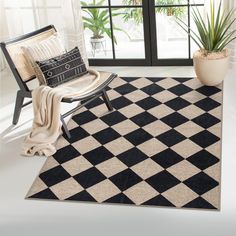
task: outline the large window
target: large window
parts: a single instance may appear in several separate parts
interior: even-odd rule
[[[187,34],[181,28],[176,22],[176,17],[180,18],[193,28],[193,24],[191,17],[191,7],[197,6],[202,10],[204,6],[204,0],[112,0],[83,0],[82,3],[85,32],[86,45],[88,56],[92,65],[188,65],[192,64],[192,53],[196,48],[196,46]]]
[[[143,5],[141,0],[85,0],[81,1],[83,10],[83,18],[85,29],[85,36],[87,52],[88,56],[93,64],[101,64],[105,65],[108,63],[113,64],[125,62],[129,64],[134,60],[139,61],[139,64],[145,63],[146,56],[145,43],[143,16]]]
[[[176,22],[176,18],[180,19],[188,25],[194,30],[194,25],[193,20],[191,16],[191,7],[198,7],[200,11],[203,11],[204,5],[204,0],[156,0],[154,4],[155,18],[155,22],[152,23],[156,25],[155,31],[151,31],[151,37],[155,38],[156,50],[153,51],[152,59],[152,63],[156,65],[192,65],[192,56],[193,52],[197,49],[196,45],[190,37]]]

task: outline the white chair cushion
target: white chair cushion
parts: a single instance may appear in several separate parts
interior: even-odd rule
[[[36,61],[40,61],[47,60],[54,57],[59,56],[65,53],[67,51],[66,50],[59,36],[55,32],[55,34],[39,42],[39,43],[27,45],[28,46],[23,46],[22,49],[26,58],[28,62],[33,68],[35,72],[35,76],[37,77],[40,83],[41,84],[45,84],[45,81],[43,77],[42,73],[37,64]]]

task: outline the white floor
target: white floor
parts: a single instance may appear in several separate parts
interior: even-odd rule
[[[11,126],[12,115],[15,96],[15,91],[17,87],[15,81],[7,75],[6,71],[1,74],[0,119],[1,146],[0,155],[0,236],[27,236],[32,235],[37,236],[48,235],[65,236],[63,235],[100,236],[133,235],[137,236],[150,235],[200,236],[223,236],[236,236],[236,186],[235,182],[236,178],[236,152],[235,148],[236,144],[236,71],[231,70],[225,82],[224,95],[223,143],[222,184],[222,203],[220,212],[196,210],[189,210],[148,207],[137,207],[117,205],[104,205],[70,202],[47,201],[35,200],[23,200],[34,179],[38,174],[41,167],[45,161],[45,157],[37,157],[29,158],[20,156],[20,147],[24,136],[29,130],[32,120],[32,107],[30,106],[24,109],[19,123],[15,128]],[[122,76],[190,76],[194,75],[192,67],[154,67],[150,68],[146,67],[109,67],[103,69],[115,71]]]

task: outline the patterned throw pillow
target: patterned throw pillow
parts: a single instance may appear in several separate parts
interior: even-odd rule
[[[43,75],[47,85],[51,87],[55,87],[66,82],[70,81],[83,75],[87,73],[88,73],[86,66],[82,58],[79,50],[77,46],[75,48],[68,52],[59,56],[47,60],[41,61],[36,61]]]
[[[36,63],[36,61],[41,61],[49,59],[63,54],[67,52],[63,44],[60,36],[56,33],[54,33],[54,34],[47,38],[42,40],[42,41],[24,46],[21,47],[23,51],[25,57],[28,64],[26,65],[32,67],[32,71],[34,71],[36,76],[41,84],[45,84],[44,77],[43,79],[42,74]]]

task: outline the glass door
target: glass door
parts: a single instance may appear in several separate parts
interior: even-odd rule
[[[148,43],[149,37],[149,31],[148,18],[144,19],[144,15],[147,15],[147,8],[148,4],[146,0],[84,0],[81,1],[83,13],[83,19],[85,30],[85,38],[88,57],[91,65],[150,65],[150,56]]]
[[[197,49],[196,45],[191,39],[188,35],[176,22],[176,18],[179,18],[183,21],[190,27],[193,29],[194,25],[193,20],[191,16],[191,8],[197,6],[203,13],[204,7],[204,0],[150,0],[150,18],[151,22],[150,25],[155,25],[155,28],[151,30],[150,38],[153,38],[152,52],[152,65],[192,65],[192,52]]]
[[[115,65],[145,66],[158,65],[192,65],[192,53],[196,48],[196,46],[189,36],[186,34],[176,22],[176,17],[181,18],[185,23],[191,27],[194,25],[191,16],[191,7],[198,6],[203,12],[204,4],[204,0],[82,0],[83,19],[85,30],[85,36],[87,52],[89,59],[90,65],[106,66]]]

